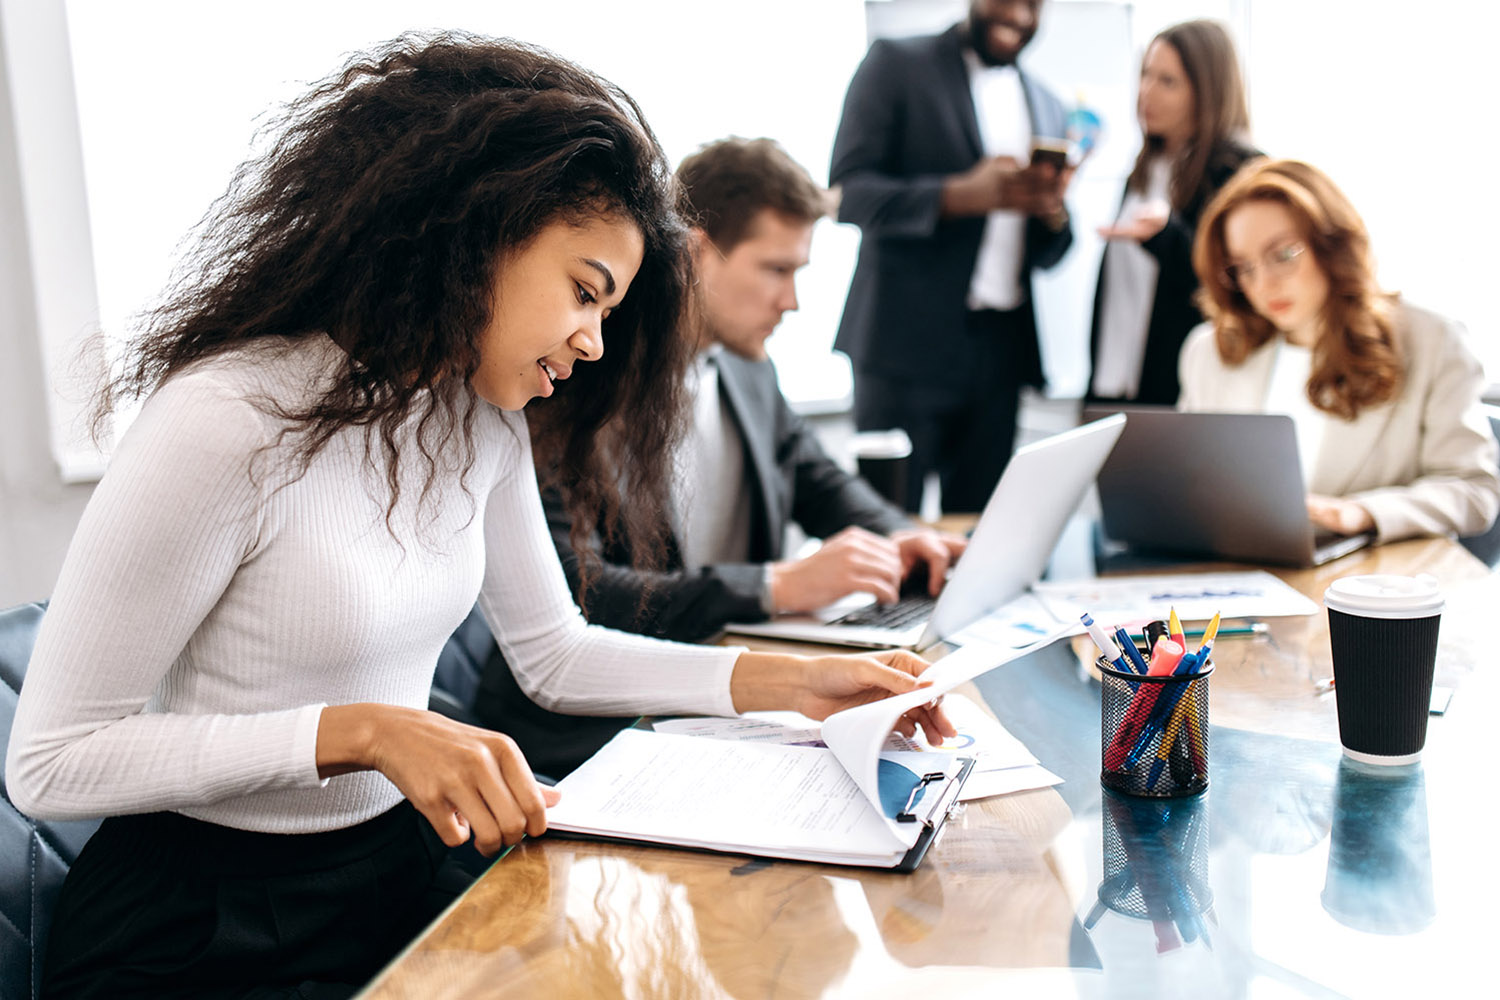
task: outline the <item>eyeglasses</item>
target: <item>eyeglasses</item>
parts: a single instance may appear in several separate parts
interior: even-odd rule
[[[1266,273],[1279,277],[1286,277],[1296,270],[1297,262],[1307,249],[1302,242],[1290,242],[1271,248],[1262,257],[1260,263],[1245,263],[1228,265],[1221,270],[1220,279],[1223,285],[1232,290],[1239,289],[1256,275],[1260,268],[1264,266]]]

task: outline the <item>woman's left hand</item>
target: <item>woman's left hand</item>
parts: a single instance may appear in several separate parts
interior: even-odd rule
[[[1100,227],[1098,233],[1105,240],[1133,240],[1142,243],[1161,232],[1165,227],[1169,219],[1169,215],[1161,212],[1142,212],[1129,221]]]
[[[1368,510],[1355,501],[1309,493],[1305,499],[1309,518],[1315,525],[1342,535],[1352,535],[1373,530],[1375,526],[1374,519]]]
[[[908,651],[892,650],[871,654],[849,655],[803,656],[747,652],[737,661],[731,683],[734,703],[739,712],[761,709],[793,709],[819,721],[838,711],[914,690],[922,686],[919,676],[930,664]],[[936,699],[906,712],[897,723],[896,730],[911,737],[920,725],[930,743],[937,744],[957,733]]]

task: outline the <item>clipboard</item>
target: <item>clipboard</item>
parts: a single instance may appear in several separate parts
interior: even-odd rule
[[[916,869],[941,833],[975,767],[976,757],[953,755],[928,763],[937,774],[906,765],[909,778],[880,802],[869,799],[827,747],[751,744],[625,729],[595,757],[558,784],[563,800],[549,809],[549,835],[753,857],[910,872]]]
[[[898,821],[905,815],[912,815],[912,821],[921,822],[925,828],[917,841],[896,866],[890,870],[908,874],[915,871],[925,857],[928,850],[939,839],[948,819],[961,813],[964,808],[959,798],[964,784],[975,767],[976,757],[960,757],[955,760],[959,765],[955,773],[945,774],[940,784],[940,793],[935,796],[924,795],[915,812],[898,815]],[[934,801],[925,810],[921,808],[929,797]],[[928,789],[940,782],[934,781],[927,784]]]

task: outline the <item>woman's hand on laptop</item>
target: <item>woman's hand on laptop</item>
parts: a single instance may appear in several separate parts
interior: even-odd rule
[[[928,593],[934,597],[940,592],[952,565],[966,549],[968,541],[965,537],[928,528],[917,528],[892,533],[889,537],[896,545],[900,554],[903,581],[918,567],[925,565]]]
[[[770,571],[771,600],[777,612],[804,612],[824,607],[854,592],[869,592],[882,604],[896,603],[903,574],[903,558],[897,544],[890,539],[858,527],[849,527],[828,538],[817,551],[805,558],[772,563]]]
[[[1342,535],[1352,535],[1374,530],[1375,522],[1369,511],[1356,501],[1315,494],[1307,494],[1306,503],[1309,519],[1317,526]]]
[[[911,691],[923,686],[919,676],[931,665],[919,656],[904,650],[889,650],[866,654],[811,656],[746,651],[737,659],[731,679],[731,695],[736,711],[792,709],[819,721],[839,711]],[[934,746],[958,733],[941,709],[939,696],[932,700],[906,712],[897,723],[896,730],[910,737],[919,725]]]

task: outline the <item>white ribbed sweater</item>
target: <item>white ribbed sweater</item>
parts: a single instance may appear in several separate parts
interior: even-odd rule
[[[38,818],[74,818],[166,810],[237,828],[270,832],[312,832],[352,825],[389,809],[401,796],[384,776],[368,771],[320,781],[315,766],[316,729],[323,706],[369,701],[424,708],[439,650],[478,597],[523,688],[544,706],[584,714],[652,712],[733,714],[728,681],[738,650],[671,644],[587,626],[572,601],[544,522],[523,417],[483,406],[474,427],[477,456],[464,492],[458,485],[456,450],[445,453],[438,491],[419,503],[425,468],[403,460],[402,495],[388,531],[384,458],[366,462],[362,429],[345,429],[293,481],[266,398],[293,407],[306,401],[342,356],[326,337],[232,353],[171,378],[152,395],[123,439],[74,536],[29,666],[7,754],[6,787],[19,809]]]

